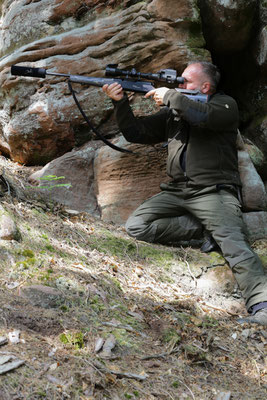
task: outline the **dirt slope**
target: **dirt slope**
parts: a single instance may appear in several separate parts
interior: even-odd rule
[[[217,399],[267,399],[267,329],[259,326],[240,326],[234,320],[245,312],[242,300],[223,258],[217,253],[202,255],[197,247],[171,247],[142,243],[129,238],[122,227],[106,224],[86,214],[77,215],[47,202],[41,202],[27,187],[27,177],[31,171],[27,168],[2,160],[1,203],[15,221],[21,234],[21,241],[0,241],[0,337],[0,370],[21,359],[16,368],[0,375],[0,400],[67,399],[83,400],[96,399],[140,399],[145,400],[160,399]],[[254,244],[255,249],[266,264],[266,241],[262,240]],[[11,334],[19,330],[17,342],[12,342]]]

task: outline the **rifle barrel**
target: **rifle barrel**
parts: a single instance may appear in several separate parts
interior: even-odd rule
[[[146,82],[137,80],[114,78],[106,78],[90,77],[78,75],[73,75],[61,73],[51,72],[46,71],[46,69],[42,68],[35,68],[24,66],[11,65],[11,74],[18,76],[24,76],[38,78],[44,78],[48,75],[49,76],[65,77],[71,82],[75,83],[84,84],[91,86],[101,87],[106,84],[111,84],[115,82],[119,83],[125,91],[131,91],[141,93],[146,93],[155,88],[151,82]]]

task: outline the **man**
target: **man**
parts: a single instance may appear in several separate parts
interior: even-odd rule
[[[167,173],[172,179],[168,184],[161,184],[161,192],[141,204],[126,222],[126,230],[132,237],[149,242],[172,243],[193,238],[199,238],[204,235],[203,227],[219,247],[232,270],[244,298],[249,315],[238,322],[253,322],[267,326],[267,279],[259,258],[248,245],[238,195],[241,184],[239,176],[236,144],[239,115],[237,105],[234,99],[216,91],[220,78],[219,70],[213,64],[206,62],[191,63],[183,72],[184,84],[179,86],[185,89],[192,90],[196,89],[208,96],[208,101],[204,103],[193,101],[176,90],[164,87],[150,91],[144,97],[152,97],[158,106],[163,106],[160,111],[151,116],[140,118],[135,117],[130,107],[127,97],[119,84],[105,85],[102,89],[114,102],[116,116],[120,130],[128,142],[152,144],[168,141]]]

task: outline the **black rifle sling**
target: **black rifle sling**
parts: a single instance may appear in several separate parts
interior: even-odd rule
[[[124,153],[133,153],[133,151],[122,148],[115,145],[108,140],[93,126],[84,112],[77,98],[70,81],[68,81],[68,86],[70,91],[79,110],[85,120],[90,128],[96,135],[100,140],[101,140],[107,145],[113,149]]]

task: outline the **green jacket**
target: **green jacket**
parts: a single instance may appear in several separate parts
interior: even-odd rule
[[[186,181],[188,186],[197,187],[202,187],[220,184],[228,184],[241,185],[239,175],[236,142],[239,116],[237,104],[234,99],[224,94],[214,94],[207,103],[196,102],[181,94],[174,89],[170,89],[165,95],[163,100],[165,105],[158,113],[142,118],[135,117],[132,111],[126,96],[120,102],[114,102],[117,121],[120,129],[126,139],[130,142],[148,144],[154,144],[162,142],[168,142],[167,174],[171,177],[173,182],[182,182]]]

